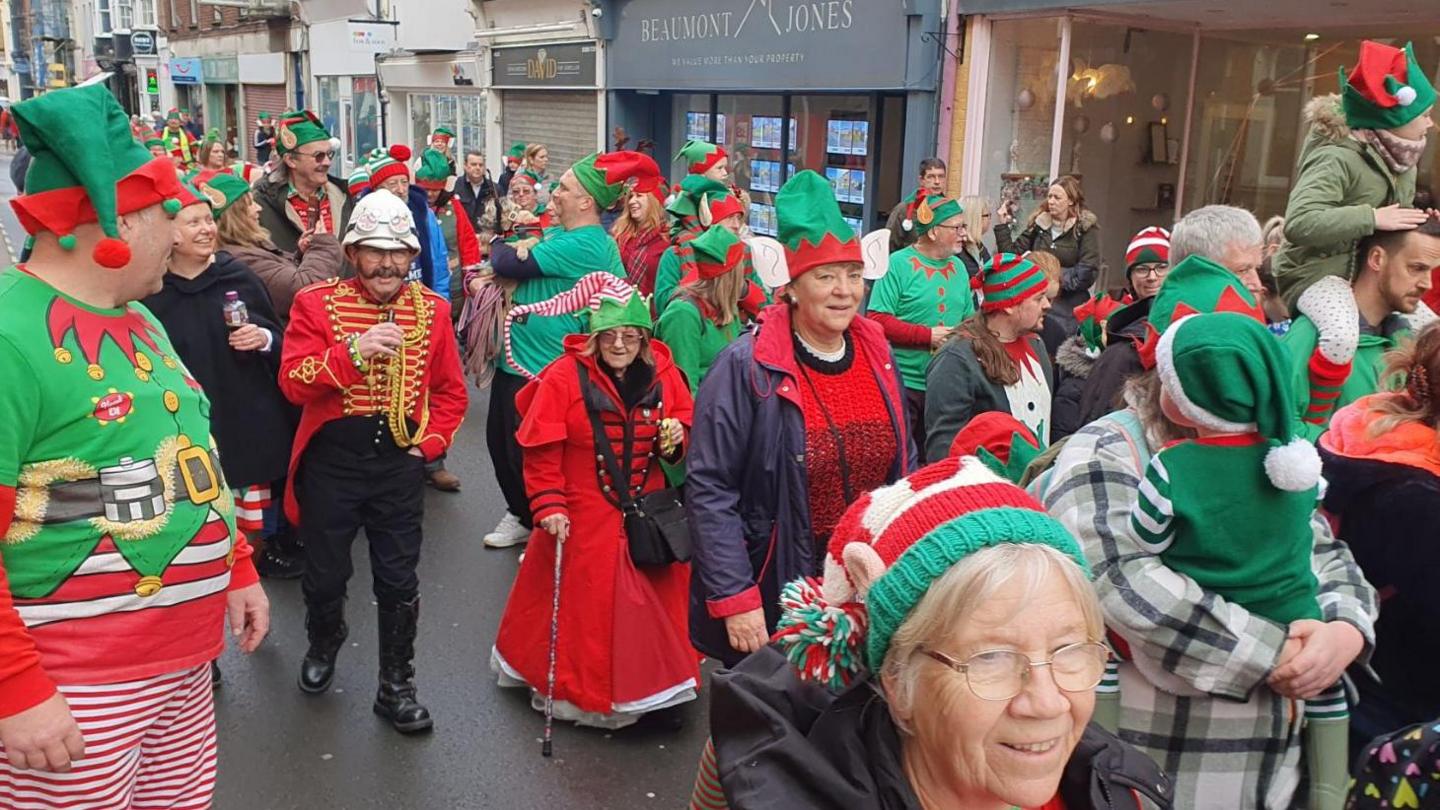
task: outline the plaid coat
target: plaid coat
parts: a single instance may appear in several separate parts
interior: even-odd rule
[[[1072,436],[1060,452],[1051,471],[1032,485],[1032,493],[1082,541],[1109,629],[1127,642],[1136,661],[1122,662],[1120,738],[1148,754],[1176,780],[1175,806],[1195,810],[1283,810],[1299,799],[1302,705],[1271,691],[1265,683],[1286,638],[1287,628],[1201,590],[1194,581],[1165,567],[1159,557],[1143,552],[1130,532],[1129,516],[1150,452],[1137,425],[1133,412],[1123,411],[1093,422]],[[1367,641],[1360,662],[1367,662],[1373,646],[1377,599],[1346,546],[1334,538],[1323,517],[1313,519],[1315,541],[1313,567],[1319,583],[1319,599],[1325,619],[1349,621]]]

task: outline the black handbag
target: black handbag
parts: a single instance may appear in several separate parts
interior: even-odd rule
[[[598,482],[606,496],[622,513],[629,555],[633,564],[646,567],[688,562],[693,554],[687,518],[679,489],[672,487],[659,490],[634,498],[629,491],[630,476],[622,474],[622,470],[633,470],[633,423],[627,416],[624,420],[624,460],[617,459],[600,417],[597,405],[602,400],[582,363],[577,365],[584,404],[591,423],[597,454],[611,480],[608,492],[603,481]],[[653,458],[646,465],[642,480],[648,478]]]

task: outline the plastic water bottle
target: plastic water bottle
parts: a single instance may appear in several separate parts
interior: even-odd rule
[[[245,303],[240,300],[237,291],[226,291],[225,296],[225,302],[223,306],[223,315],[226,326],[233,331],[248,324],[248,313]]]

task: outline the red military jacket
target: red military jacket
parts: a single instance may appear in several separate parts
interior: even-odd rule
[[[303,407],[300,424],[293,444],[287,485],[286,512],[291,521],[299,522],[299,507],[294,495],[295,472],[312,436],[327,422],[347,416],[386,413],[396,397],[403,396],[406,416],[420,427],[412,442],[429,462],[446,453],[467,411],[468,395],[447,302],[416,281],[406,285],[392,302],[383,305],[370,298],[358,280],[333,279],[308,286],[296,294],[285,334],[279,378],[280,389],[290,401]],[[353,363],[346,341],[391,318],[406,332],[401,355],[391,360],[374,359],[364,372]],[[393,370],[402,359],[404,374],[397,388]]]

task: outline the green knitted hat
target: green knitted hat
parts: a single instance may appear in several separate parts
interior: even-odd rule
[[[367,162],[361,160],[347,178],[347,193],[353,197],[370,188],[370,170]]]
[[[117,217],[163,203],[171,215],[178,211],[180,189],[171,160],[154,156],[132,136],[128,117],[104,84],[50,91],[11,107],[22,141],[32,154],[23,194],[10,201],[23,228],[30,234],[52,232],[67,251],[75,247],[74,229],[81,224],[97,223],[104,235],[92,251],[92,260],[104,267],[122,269],[131,259],[130,247],[119,238]]]
[[[213,212],[217,217],[242,197],[251,192],[251,186],[242,179],[228,171],[206,172],[195,179],[196,189],[210,202]]]
[[[268,122],[271,117],[269,112],[263,111],[259,113],[258,118],[261,122]]]
[[[678,152],[675,157],[676,161],[684,160],[687,164],[688,171],[692,174],[702,174],[714,166],[718,161],[727,157],[725,150],[717,145],[705,141],[692,139],[687,141]]]
[[[1251,317],[1261,324],[1265,323],[1263,311],[1236,275],[1224,267],[1202,256],[1191,254],[1171,268],[1150,307],[1147,326],[1147,339],[1138,348],[1142,362],[1147,369],[1155,366],[1155,347],[1164,331],[1176,320],[1186,315],[1220,311],[1241,313]]]
[[[454,176],[450,169],[450,163],[444,154],[432,148],[427,148],[422,152],[420,162],[414,173],[415,183],[426,189],[446,189]]]
[[[1403,49],[1368,40],[1362,42],[1356,67],[1349,75],[1341,68],[1339,78],[1342,90],[1342,105],[1348,126],[1353,129],[1389,130],[1402,127],[1435,106],[1437,98],[1436,90],[1415,58],[1412,45],[1408,42]]]
[[[932,195],[922,198],[912,198],[907,206],[906,215],[901,224],[903,229],[923,235],[952,217],[963,213],[963,208],[957,200],[940,195]]]
[[[280,155],[284,155],[306,144],[318,141],[329,141],[331,137],[315,114],[307,109],[285,112],[280,118],[276,135],[276,147]]]
[[[783,245],[788,274],[791,281],[818,266],[836,263],[863,263],[859,236],[842,215],[832,187],[825,178],[811,170],[803,170],[791,177],[778,192],[775,199],[778,241]]]
[[[570,171],[585,191],[596,200],[599,207],[603,210],[613,207],[625,190],[627,180],[635,179],[637,191],[647,191],[663,180],[658,165],[647,155],[631,150],[606,153],[593,153],[572,166]]]
[[[937,579],[974,552],[1003,544],[1039,544],[1057,549],[1089,574],[1079,543],[1024,490],[1002,479],[975,456],[951,456],[896,482],[860,496],[845,512],[828,541],[820,587],[811,580],[796,580],[785,587],[780,597],[784,610],[773,639],[805,678],[836,687],[845,686],[864,668],[878,673],[894,636]]]
[[[1264,325],[1245,315],[1226,311],[1186,316],[1174,321],[1160,338],[1156,353],[1157,369],[1163,390],[1183,416],[1195,425],[1226,434],[1258,434],[1272,446],[1264,461],[1267,476],[1278,489],[1302,492],[1318,485],[1322,463],[1313,445],[1297,435],[1300,427],[1292,396],[1290,363],[1285,350]]]
[[[444,126],[436,127],[432,134],[432,138],[437,135],[443,136],[451,141],[455,138],[455,134],[453,130]]]
[[[1026,255],[1018,255],[1007,253],[998,253],[991,257],[981,269],[981,287],[983,295],[982,311],[987,313],[1018,305],[1033,297],[1044,294],[1049,283],[1042,270]]]

